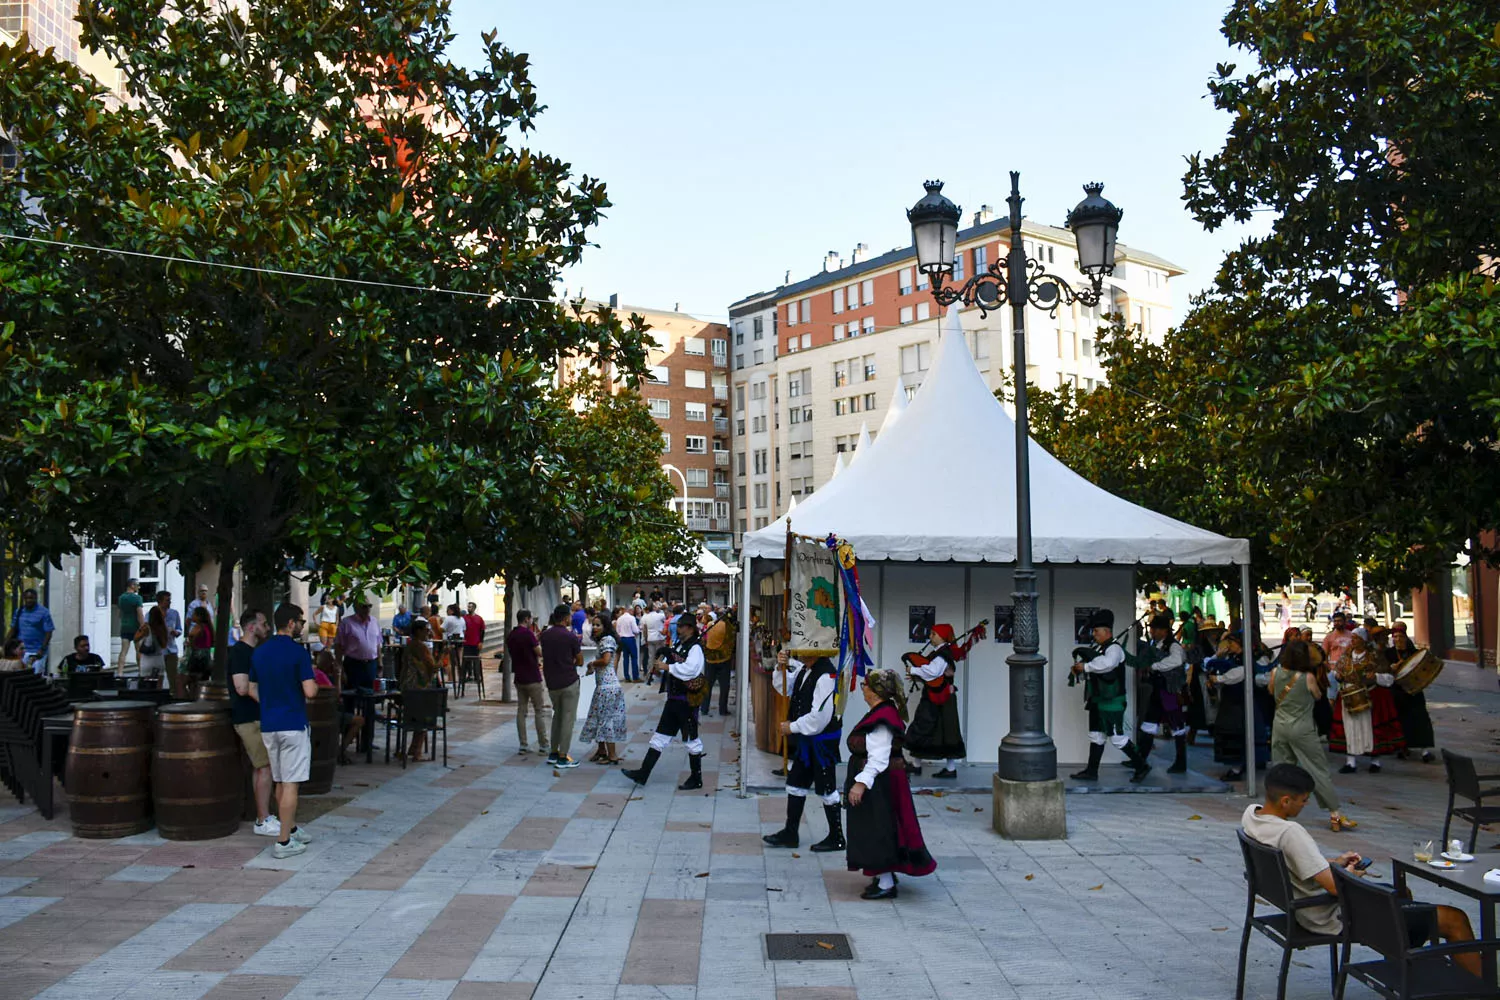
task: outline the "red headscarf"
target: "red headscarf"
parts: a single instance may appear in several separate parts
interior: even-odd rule
[[[948,624],[935,624],[930,630],[932,634],[937,636],[943,643],[951,643],[955,641],[955,633],[953,627]]]

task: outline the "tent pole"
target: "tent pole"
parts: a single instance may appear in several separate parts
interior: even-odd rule
[[[1254,705],[1255,698],[1253,632],[1250,615],[1253,600],[1251,592],[1251,569],[1248,560],[1241,568],[1243,642],[1242,651],[1246,681],[1245,696],[1245,770],[1247,795],[1253,799],[1256,795],[1257,774],[1256,759],[1256,733],[1254,723],[1255,712]]]
[[[742,556],[741,574],[740,625],[736,655],[739,663],[738,691],[739,753],[739,798],[749,797],[748,782],[748,747],[750,691],[749,673],[750,667],[751,630],[750,626],[753,558],[746,551]]]

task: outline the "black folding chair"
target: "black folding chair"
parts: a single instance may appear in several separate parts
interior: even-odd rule
[[[462,656],[461,667],[459,674],[459,688],[457,696],[460,698],[464,697],[469,683],[474,683],[478,689],[478,699],[483,700],[485,696],[482,663],[479,656]]]
[[[448,693],[446,688],[413,689],[402,693],[398,708],[387,721],[386,732],[386,762],[390,757],[390,737],[392,727],[396,730],[398,747],[404,750],[408,749],[407,736],[420,732],[430,733],[431,746],[435,751],[438,735],[442,737],[444,768],[448,763],[448,750],[446,736],[446,705]],[[403,770],[406,765],[408,754],[402,753],[401,760]]]
[[[1472,758],[1442,748],[1441,752],[1447,777],[1449,793],[1442,844],[1448,843],[1452,820],[1455,816],[1472,822],[1467,851],[1473,853],[1480,824],[1500,821],[1500,806],[1482,804],[1486,798],[1500,798],[1500,787],[1482,787],[1482,783],[1500,781],[1500,774],[1478,774]],[[1468,799],[1473,805],[1455,807],[1456,798]]]
[[[1327,893],[1296,899],[1283,852],[1259,843],[1240,830],[1238,836],[1244,858],[1248,893],[1246,914],[1240,947],[1237,977],[1236,1000],[1243,1000],[1247,955],[1252,929],[1260,931],[1283,949],[1278,980],[1277,1000],[1284,1000],[1290,962],[1294,951],[1327,945],[1329,952],[1331,987],[1338,980],[1338,946],[1342,940],[1341,936],[1315,933],[1303,927],[1295,918],[1296,910],[1335,903],[1335,897]],[[1281,911],[1273,914],[1256,915],[1257,897]]]
[[[1457,952],[1482,952],[1496,949],[1500,942],[1469,942],[1412,948],[1404,909],[1428,904],[1404,903],[1392,887],[1363,879],[1335,866],[1333,870],[1345,934],[1333,1000],[1343,1000],[1346,983],[1350,976],[1388,1000],[1443,1000],[1500,998],[1500,989],[1449,961]],[[1350,963],[1350,950],[1355,943],[1375,950],[1381,957],[1373,961]]]

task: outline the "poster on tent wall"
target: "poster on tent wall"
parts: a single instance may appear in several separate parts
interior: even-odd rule
[[[834,554],[822,541],[798,539],[791,540],[789,547],[789,594],[788,621],[789,636],[785,645],[788,652],[805,658],[810,655],[837,656],[840,648],[841,590],[838,580],[839,570]]]

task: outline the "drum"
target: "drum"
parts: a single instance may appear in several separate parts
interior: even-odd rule
[[[158,710],[153,760],[152,786],[158,831],[167,840],[205,840],[228,836],[238,829],[242,804],[242,779],[239,762],[240,741],[231,725],[226,703],[214,701],[167,704]]]
[[[1416,694],[1422,691],[1433,682],[1442,671],[1443,661],[1428,650],[1419,650],[1400,665],[1396,672],[1396,683],[1409,694]]]
[[[1355,682],[1342,684],[1340,695],[1344,712],[1357,714],[1370,711],[1372,704],[1369,689],[1360,682]]]
[[[113,839],[140,833],[151,827],[149,785],[153,703],[142,701],[89,702],[76,706],[65,771],[65,785],[75,837],[89,839]]]

